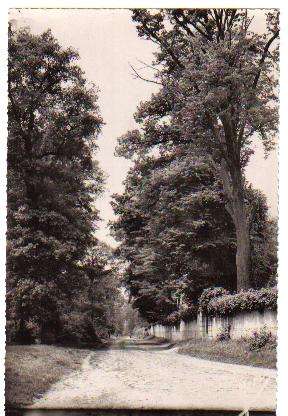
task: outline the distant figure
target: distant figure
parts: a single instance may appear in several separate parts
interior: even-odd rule
[[[147,329],[145,327],[144,336],[144,337],[148,337],[149,335],[149,333]]]

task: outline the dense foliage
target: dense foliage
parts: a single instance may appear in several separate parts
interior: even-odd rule
[[[212,316],[228,316],[240,312],[275,310],[277,309],[277,289],[275,288],[250,289],[246,291],[241,291],[232,295],[223,288],[212,288],[204,291],[203,295],[199,298],[199,306],[201,311],[206,314]]]
[[[207,313],[208,304],[209,304],[211,300],[228,295],[229,291],[221,287],[212,287],[204,290],[199,298],[199,308],[201,312]]]
[[[129,172],[125,182],[125,192],[121,195],[114,195],[113,208],[119,219],[111,226],[115,236],[121,243],[117,251],[126,261],[125,283],[132,296],[134,305],[149,322],[160,322],[173,325],[181,320],[190,320],[197,312],[197,301],[203,290],[211,285],[222,286],[230,290],[236,290],[236,269],[235,264],[236,240],[233,224],[225,208],[225,199],[221,184],[204,158],[191,155],[189,146],[173,151],[137,159]],[[254,207],[253,226],[251,232],[253,236],[252,246],[257,242],[257,250],[258,256],[253,269],[253,287],[262,287],[272,279],[271,267],[276,261],[276,256],[271,256],[271,261],[261,262],[261,257],[268,259],[263,247],[264,238],[268,239],[266,231],[267,221],[267,207],[265,197],[249,187],[246,191],[247,198]],[[257,273],[261,265],[261,274]]]
[[[258,134],[267,152],[272,149],[277,131],[277,80],[275,76],[278,60],[277,38],[279,34],[277,11],[268,11],[266,18],[266,31],[262,34],[254,33],[251,28],[252,17],[247,10],[227,9],[184,9],[144,10],[133,10],[133,20],[136,24],[139,36],[155,43],[158,47],[152,67],[155,71],[155,77],[152,81],[160,85],[160,90],[147,102],[140,105],[135,117],[140,129],[131,131],[120,139],[119,154],[129,158],[157,151],[161,152],[189,143],[194,154],[200,154],[209,160],[216,176],[220,178],[225,194],[225,206],[235,227],[237,245],[236,250],[237,284],[238,289],[249,288],[251,284],[251,261],[250,230],[253,219],[253,209],[248,202],[245,193],[246,184],[244,170],[253,152],[253,140]]]
[[[115,195],[113,206],[118,219],[113,225],[115,235],[122,243],[118,251],[125,259],[128,265],[125,277],[127,286],[134,299],[134,304],[149,321],[166,319],[170,313],[178,313],[179,305],[189,301],[190,306],[208,282],[222,284],[226,282],[232,290],[235,286],[235,267],[233,267],[233,255],[235,251],[232,227],[224,207],[221,190],[206,162],[183,153],[182,155],[168,155],[157,158],[150,157],[137,161],[130,171],[126,180],[126,189],[124,195]],[[224,268],[220,255],[225,260]]]
[[[98,212],[94,207],[94,201],[101,194],[103,187],[103,174],[95,160],[96,138],[103,124],[97,104],[97,90],[85,80],[83,73],[76,63],[78,55],[73,49],[62,49],[49,31],[35,36],[27,29],[16,31],[10,28],[9,35],[8,89],[9,99],[8,114],[9,118],[8,153],[7,158],[8,170],[7,257],[7,341],[30,342],[36,338],[44,342],[74,338],[98,339],[96,328],[106,328],[109,315],[105,305],[115,297],[115,285],[111,283],[113,272],[107,265],[108,256],[104,254],[93,233],[98,220]]]

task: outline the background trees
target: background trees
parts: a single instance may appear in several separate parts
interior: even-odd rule
[[[108,296],[98,293],[97,302],[102,305],[115,295],[111,288],[111,271],[107,272],[104,259],[100,254],[102,250],[92,233],[99,218],[93,203],[103,190],[103,173],[94,158],[94,153],[97,148],[96,138],[103,124],[97,104],[97,89],[87,83],[81,70],[76,64],[79,55],[70,48],[62,49],[49,30],[40,36],[32,35],[27,29],[16,31],[9,29],[9,72],[8,89],[9,99],[8,172],[7,291],[7,326],[8,338],[23,342],[29,342],[36,337],[46,342],[65,337],[67,326],[75,324],[75,314],[80,314],[80,298],[87,296],[88,307],[95,313],[96,303],[89,298],[98,286],[107,284]],[[97,326],[91,316],[88,326],[93,335]],[[93,263],[87,261],[88,253],[92,253]],[[105,328],[107,321],[104,317],[100,323]]]
[[[265,34],[256,34],[251,29],[252,18],[247,10],[225,9],[196,9],[192,10],[174,9],[161,11],[133,10],[133,19],[136,23],[139,36],[154,42],[160,47],[154,63],[155,71],[155,81],[162,86],[160,91],[146,107],[138,118],[146,130],[144,137],[138,132],[130,132],[122,142],[122,148],[134,152],[150,149],[176,145],[180,141],[193,143],[194,152],[204,154],[210,161],[225,190],[226,206],[235,227],[237,242],[236,260],[238,289],[251,287],[251,253],[249,232],[253,215],[253,211],[245,198],[245,183],[244,170],[253,151],[252,144],[255,134],[259,135],[267,152],[272,148],[277,130],[277,101],[275,72],[278,62],[278,52],[277,47],[273,49],[273,44],[279,35],[278,20],[278,13],[272,11],[267,14],[267,26]],[[161,123],[161,134],[157,134]],[[152,116],[153,108],[157,115]]]

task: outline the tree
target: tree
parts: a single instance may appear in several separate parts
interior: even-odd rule
[[[119,267],[113,253],[112,249],[104,243],[96,242],[94,246],[89,249],[81,262],[81,278],[73,288],[74,294],[72,297],[72,302],[63,304],[61,311],[62,330],[59,339],[63,342],[69,343],[77,341],[79,343],[100,343],[102,338],[107,338],[113,333],[119,331],[119,314],[121,314],[124,302],[120,287],[119,271]]]
[[[140,106],[136,118],[144,132],[134,131],[127,133],[120,141],[119,154],[129,156],[146,152],[156,148],[161,149],[176,146],[180,143],[192,143],[194,152],[209,158],[217,176],[221,179],[226,197],[226,208],[232,219],[236,231],[237,243],[236,263],[237,267],[237,289],[245,289],[251,287],[251,256],[250,233],[253,211],[245,197],[245,181],[244,172],[253,150],[253,142],[256,135],[260,136],[266,152],[270,151],[274,144],[278,121],[275,70],[278,64],[278,48],[273,46],[279,35],[278,20],[278,12],[270,11],[267,15],[267,31],[262,35],[253,33],[250,29],[252,19],[247,10],[225,9],[176,9],[153,12],[142,10],[133,10],[133,19],[136,23],[139,36],[157,44],[159,48],[155,61],[152,65],[155,69],[155,79],[150,81],[160,84],[161,90],[152,97],[151,101]],[[134,68],[134,72],[141,77]]]
[[[9,99],[8,114],[9,118],[8,153],[7,158],[8,170],[7,293],[7,319],[13,323],[17,339],[22,342],[31,342],[31,328],[39,327],[40,339],[55,338],[55,334],[59,329],[63,304],[70,302],[75,293],[74,288],[78,285],[83,273],[81,263],[88,249],[96,243],[92,234],[99,216],[93,205],[95,199],[103,190],[103,173],[92,158],[97,147],[95,139],[103,124],[97,104],[97,91],[94,86],[88,85],[81,70],[75,63],[79,56],[72,48],[62,49],[49,30],[40,35],[32,35],[28,29],[16,31],[10,28],[9,33],[8,89]]]
[[[192,156],[190,146],[186,145],[174,152],[167,152],[158,156],[145,156],[134,161],[134,165],[130,170],[125,182],[125,192],[121,195],[114,195],[113,206],[117,219],[112,226],[115,235],[121,244],[117,250],[127,263],[125,283],[132,296],[134,305],[149,322],[169,322],[185,304],[193,314],[197,311],[198,298],[204,289],[210,286],[222,286],[229,290],[235,290],[237,286],[235,258],[236,246],[236,237],[232,221],[225,207],[224,193],[219,180],[215,176],[207,160],[198,156]],[[246,197],[254,207],[253,230],[253,244],[261,245],[264,237],[267,212],[266,198],[260,193],[246,187]],[[252,285],[264,287],[272,274],[267,269],[269,260],[259,275],[253,263],[253,274]]]

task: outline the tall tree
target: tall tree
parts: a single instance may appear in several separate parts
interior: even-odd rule
[[[130,132],[121,139],[120,153],[129,155],[153,149],[175,146],[179,143],[192,143],[196,153],[204,154],[208,157],[217,174],[221,179],[226,195],[226,207],[234,223],[237,239],[237,252],[236,256],[238,289],[244,289],[251,286],[251,256],[250,231],[253,214],[253,209],[245,197],[245,181],[244,172],[253,150],[254,137],[259,136],[267,153],[273,148],[278,123],[277,104],[277,79],[275,75],[278,63],[277,39],[279,36],[278,11],[267,12],[267,21],[266,32],[262,34],[255,33],[250,29],[253,18],[247,10],[225,9],[170,9],[158,11],[133,10],[133,19],[136,23],[139,36],[157,44],[159,48],[155,61],[152,65],[155,69],[155,78],[151,81],[161,85],[160,92],[154,96],[150,102],[140,106],[136,119],[145,131],[142,135],[139,131]],[[137,76],[142,76],[133,68]]]
[[[9,35],[8,87],[9,101],[8,114],[9,118],[8,153],[8,212],[7,251],[7,318],[13,321],[20,341],[30,341],[29,328],[34,325],[38,325],[40,329],[40,336],[44,341],[47,333],[58,329],[61,302],[69,302],[74,287],[82,276],[81,263],[89,247],[94,246],[93,230],[98,219],[98,212],[93,207],[94,200],[103,190],[103,173],[93,159],[94,152],[97,148],[95,139],[100,131],[102,123],[97,104],[97,91],[94,86],[88,85],[81,70],[76,63],[78,55],[74,50],[61,48],[49,30],[40,35],[32,35],[28,29],[16,31],[10,28]]]
[[[113,208],[118,218],[113,224],[112,228],[116,237],[121,242],[118,251],[127,263],[125,282],[134,301],[134,305],[149,322],[165,321],[186,304],[192,312],[197,310],[197,301],[204,288],[215,285],[231,290],[236,290],[236,267],[235,263],[236,239],[233,223],[225,207],[224,193],[220,181],[215,176],[211,167],[205,158],[191,155],[191,145],[182,146],[181,149],[157,156],[147,156],[134,161],[134,165],[128,173],[125,183],[125,192],[121,195],[114,195]],[[254,207],[252,244],[255,251],[260,253],[265,235],[267,208],[265,197],[258,192],[246,187],[246,197]],[[272,274],[269,268],[272,264],[265,255],[267,264],[263,264],[260,274],[258,264],[253,265],[252,287],[264,287]]]

